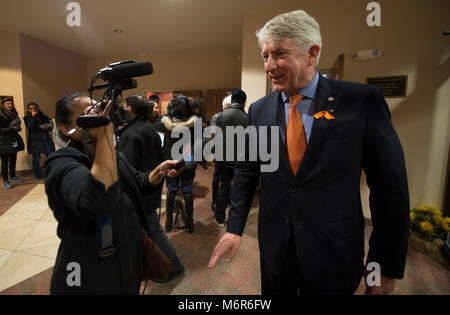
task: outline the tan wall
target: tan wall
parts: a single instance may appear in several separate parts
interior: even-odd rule
[[[241,85],[241,63],[238,52],[205,52],[203,53],[160,53],[144,54],[137,56],[90,57],[87,61],[88,65],[87,72],[89,83],[91,77],[98,72],[98,70],[106,66],[110,63],[124,60],[133,59],[138,62],[150,61],[155,69],[152,75],[137,78],[139,88],[125,92],[125,96],[130,93],[143,93],[147,91],[201,90],[206,98],[206,89],[216,89],[237,87]]]
[[[87,87],[86,80],[86,61],[84,57],[75,54],[61,48],[35,38],[20,33],[21,62],[22,66],[23,98],[24,106],[31,102],[36,102],[44,113],[53,120],[55,113],[55,103],[61,98],[71,93],[79,91],[86,91]],[[32,156],[27,153],[18,169],[32,169]],[[44,160],[43,154],[40,160]]]
[[[0,41],[3,48],[0,51],[0,95],[9,95],[14,96],[15,104],[21,120],[26,112],[25,106],[30,102],[36,102],[47,116],[54,119],[55,105],[57,100],[62,97],[73,92],[87,90],[86,77],[86,62],[84,58],[42,41],[23,34],[0,31]],[[32,170],[31,156],[26,149],[18,154],[17,170]],[[26,127],[23,122],[21,136],[27,144],[27,134]]]
[[[51,118],[54,118],[55,106],[57,100],[73,92],[86,91],[87,87],[86,80],[86,62],[85,57],[80,56],[63,49],[27,35],[20,34],[22,64],[23,86],[24,99],[25,105],[31,102],[36,102],[44,113]]]
[[[318,68],[330,68],[340,53],[345,53],[344,80],[366,83],[368,77],[399,75],[408,75],[408,83],[407,98],[387,98],[392,114],[392,120],[404,148],[407,166],[411,206],[430,204],[441,209],[443,200],[450,139],[449,125],[450,121],[450,39],[442,35],[443,30],[448,30],[448,12],[450,12],[450,2],[443,0],[430,1],[426,3],[420,0],[377,1],[381,4],[381,27],[368,27],[366,23],[367,12],[366,5],[371,1],[350,0],[328,1],[326,7],[321,0],[294,7],[286,7],[279,10],[248,17],[244,22],[242,80],[242,88],[249,93],[249,101],[254,101],[264,96],[266,88],[262,61],[254,32],[263,26],[267,20],[280,13],[302,8],[316,18],[320,25],[323,39],[323,48],[321,60]],[[383,49],[383,56],[376,60],[365,62],[355,62],[349,58],[353,51],[378,48]],[[366,216],[371,216],[368,212],[368,188],[362,184],[362,196]]]
[[[19,33],[8,32],[0,31],[0,41],[1,45],[0,54],[0,95],[13,96],[14,98],[15,105],[20,117],[24,116],[24,104],[22,88],[22,81],[20,41],[20,37]],[[27,164],[27,155],[26,150],[18,153],[17,168],[18,170],[23,169]],[[26,136],[25,131],[26,127],[22,125],[22,130],[20,134],[25,141]]]

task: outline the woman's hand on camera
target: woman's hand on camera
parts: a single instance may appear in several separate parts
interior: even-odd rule
[[[103,116],[109,119],[109,116],[112,102],[110,100],[102,110],[103,104],[101,101],[97,102],[91,106],[87,107],[83,114],[87,116]],[[98,139],[107,136],[112,136],[114,133],[114,128],[112,123],[110,122],[108,125],[95,128],[87,128],[88,133],[91,138]]]
[[[174,160],[167,160],[159,165],[150,173],[149,178],[150,183],[154,186],[157,186],[166,176],[172,178],[178,176],[184,168],[184,167],[180,169],[177,170],[173,168],[178,164],[178,161]]]

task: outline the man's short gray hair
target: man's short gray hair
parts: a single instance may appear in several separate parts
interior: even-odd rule
[[[232,97],[233,96],[230,95],[226,96],[223,100],[222,105],[223,109],[224,110],[230,107],[232,103]]]
[[[315,19],[302,10],[297,10],[279,15],[267,22],[263,28],[256,32],[256,34],[260,47],[262,47],[264,42],[268,42],[272,44],[276,42],[287,38],[291,38],[294,44],[300,48],[303,54],[307,53],[312,45],[316,44],[322,48],[322,40],[319,25]],[[320,50],[314,65],[317,66],[319,62],[321,50]]]

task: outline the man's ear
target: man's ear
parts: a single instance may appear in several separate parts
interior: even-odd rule
[[[314,65],[317,58],[319,54],[320,50],[321,49],[319,45],[315,44],[314,44],[310,47],[309,52],[310,56],[309,63],[313,65]]]

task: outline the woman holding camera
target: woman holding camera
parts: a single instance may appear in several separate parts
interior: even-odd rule
[[[110,122],[107,126],[87,129],[87,135],[83,136],[83,132],[76,124],[77,117],[91,110],[91,98],[82,94],[73,94],[58,101],[56,105],[56,123],[63,138],[70,139],[69,144],[52,154],[45,162],[45,186],[49,204],[58,223],[57,233],[61,240],[51,282],[51,294],[138,294],[141,282],[142,266],[142,225],[140,221],[141,194],[157,189],[166,176],[175,176],[179,173],[173,169],[177,161],[166,161],[158,165],[153,171],[145,173],[136,171],[121,153],[117,161],[113,138],[114,128]],[[109,223],[112,233],[112,239],[115,250],[109,257],[99,257],[99,250],[103,248],[105,238],[104,229]],[[92,162],[85,150],[88,141],[95,150]],[[102,114],[108,116],[108,105]]]

